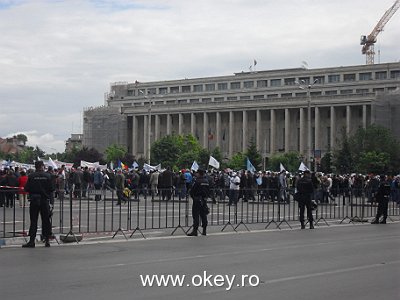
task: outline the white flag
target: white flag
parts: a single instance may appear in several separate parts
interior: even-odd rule
[[[57,164],[53,161],[51,157],[49,157],[48,165],[52,167],[53,169],[57,169],[58,168]]]
[[[214,157],[210,156],[209,161],[209,165],[217,169],[219,169],[220,165],[220,164]]]
[[[307,170],[309,170],[306,165],[302,162],[301,163],[298,170],[300,171],[304,171],[303,172]]]
[[[280,172],[285,171],[286,171],[286,170],[282,163],[280,163]]]
[[[191,170],[195,171],[196,173],[199,168],[199,166],[197,162],[195,161],[194,161],[191,167]]]

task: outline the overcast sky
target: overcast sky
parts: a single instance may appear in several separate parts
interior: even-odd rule
[[[394,4],[394,0],[164,0],[75,1],[71,0],[0,0],[0,138],[22,132],[28,136],[28,145],[37,145],[47,153],[64,152],[65,141],[72,133],[82,133],[82,112],[85,107],[104,105],[104,92],[109,91],[110,83],[118,81],[148,81],[226,75],[248,70],[254,59],[258,60],[256,70],[266,70],[299,67],[305,60],[310,68],[330,67],[365,64],[365,57],[361,55],[360,36],[369,34],[388,8]],[[400,10],[387,23],[384,31],[379,36],[375,49],[380,51],[380,59],[376,54],[375,61],[386,62],[400,61]]]

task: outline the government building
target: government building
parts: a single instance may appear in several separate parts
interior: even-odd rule
[[[191,134],[197,138],[203,147],[210,150],[219,147],[224,157],[229,158],[235,153],[246,151],[250,143],[254,143],[265,159],[279,152],[299,151],[305,162],[318,161],[326,153],[338,147],[344,135],[351,135],[359,128],[375,123],[391,129],[399,139],[400,133],[396,121],[400,119],[400,63],[379,64],[311,69],[299,68],[235,73],[235,75],[149,82],[118,82],[111,84],[110,91],[106,93],[104,106],[84,109],[83,125],[83,145],[104,152],[105,148],[114,143],[124,146],[136,157],[148,157],[151,144],[164,136],[174,134]]]

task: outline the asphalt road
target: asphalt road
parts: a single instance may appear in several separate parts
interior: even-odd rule
[[[323,227],[312,230],[286,230],[214,234],[204,237],[172,237],[142,240],[116,241],[106,243],[54,246],[48,249],[39,244],[35,249],[7,248],[0,249],[0,275],[1,299],[190,299],[308,299],[336,299],[400,299],[400,222],[384,225],[346,225]],[[143,287],[140,275],[186,275],[183,287],[173,287],[171,283],[166,287]],[[204,271],[208,277],[207,286],[194,287],[203,283]],[[242,275],[248,275],[247,280],[241,281]],[[236,279],[229,283],[234,275]]]

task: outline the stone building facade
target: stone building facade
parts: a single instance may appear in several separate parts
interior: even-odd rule
[[[357,129],[379,121],[388,124],[387,118],[382,119],[383,103],[390,102],[393,108],[400,103],[400,63],[384,63],[386,64],[366,65],[313,69],[302,68],[236,73],[235,75],[151,82],[117,83],[111,85],[110,91],[106,96],[106,106],[100,109],[92,109],[84,111],[84,145],[98,147],[100,139],[104,148],[111,141],[108,137],[112,136],[115,142],[126,146],[133,155],[148,157],[149,147],[155,140],[170,134],[191,134],[198,138],[203,147],[211,150],[218,146],[226,158],[240,151],[245,151],[253,140],[262,155],[268,157],[278,152],[299,151],[306,162],[314,159],[318,159],[338,145],[344,133],[352,135]],[[112,110],[113,126],[106,125],[107,110]],[[389,114],[391,119],[399,118],[398,109],[395,114]],[[93,134],[97,129],[99,134]]]

